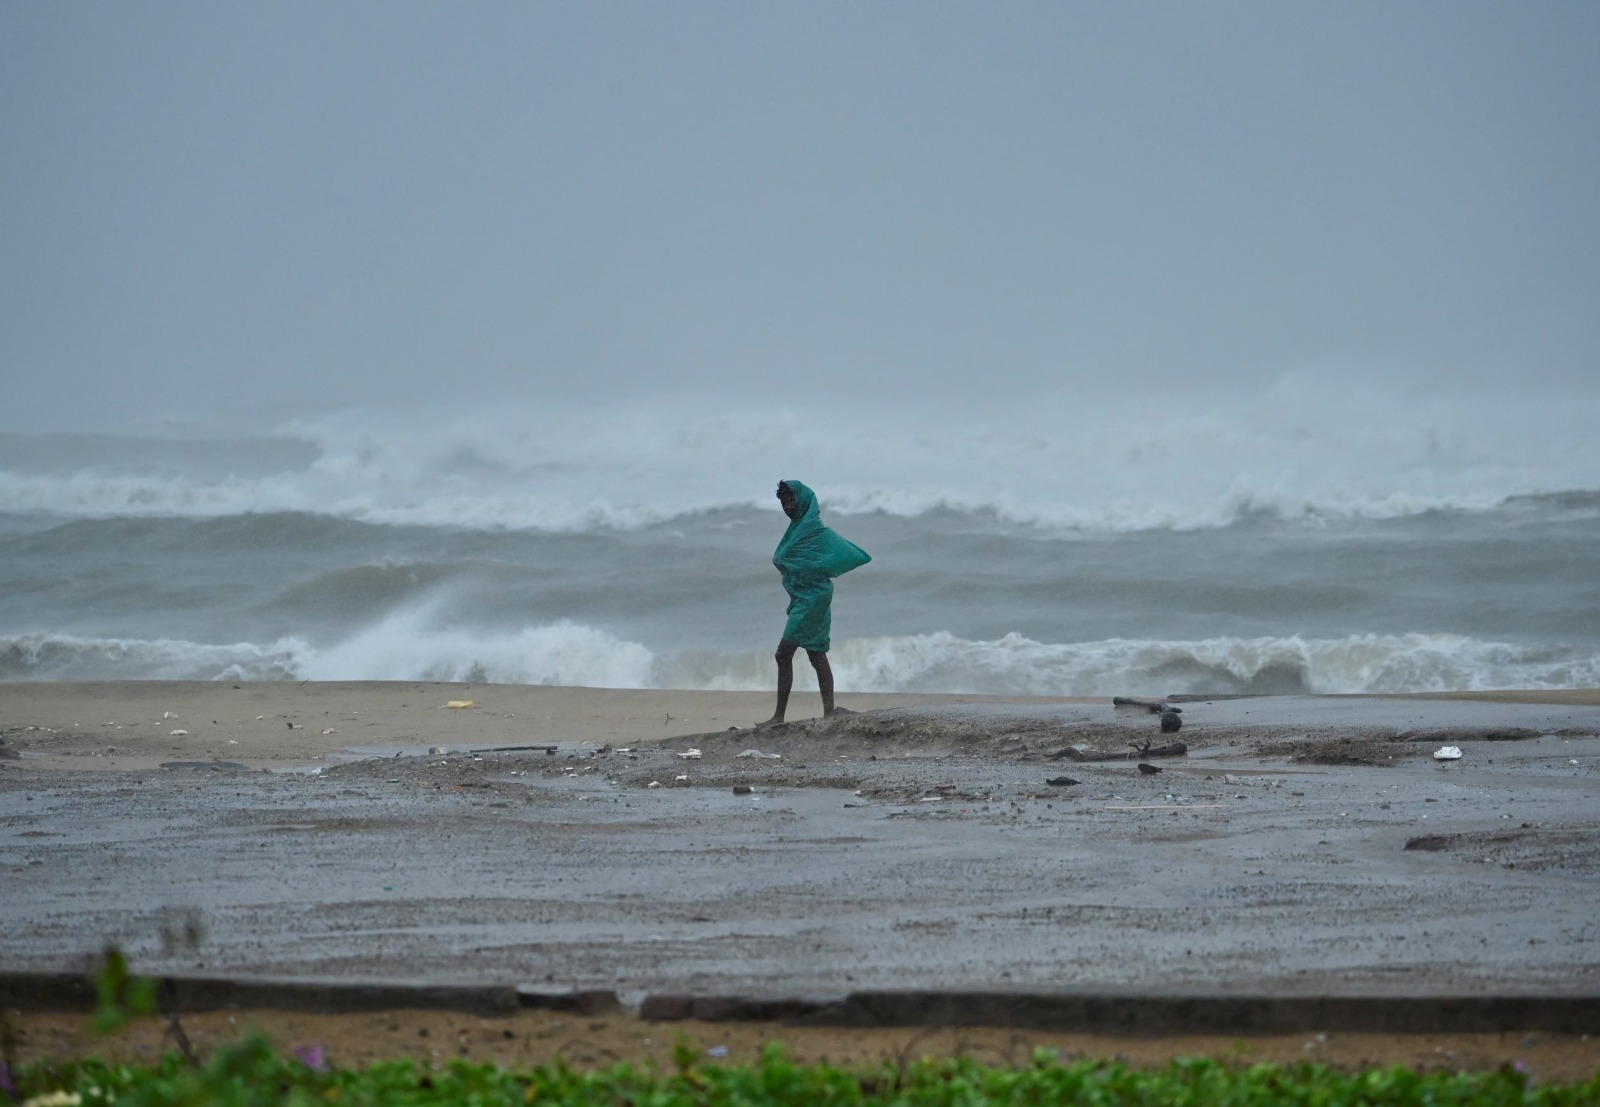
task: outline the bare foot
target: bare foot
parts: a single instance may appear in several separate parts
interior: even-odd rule
[[[759,730],[769,729],[776,726],[780,726],[784,724],[784,718],[781,716],[775,716],[755,725],[754,729]]]
[[[856,713],[852,710],[836,706],[825,713],[826,717],[842,715],[852,715]]]

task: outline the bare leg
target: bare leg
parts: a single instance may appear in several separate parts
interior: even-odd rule
[[[780,724],[784,721],[788,699],[792,690],[793,678],[793,658],[799,646],[785,638],[780,640],[774,655],[778,670],[777,697],[775,713],[770,719],[758,724],[758,728]],[[830,698],[831,696],[831,672],[830,674]]]
[[[836,711],[834,703],[834,685],[833,676],[826,652],[807,650],[808,656],[816,674],[825,717],[834,715]]]

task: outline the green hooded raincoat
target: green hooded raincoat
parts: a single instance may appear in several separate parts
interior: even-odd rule
[[[871,556],[822,523],[816,498],[812,490],[799,480],[784,480],[796,500],[797,515],[789,524],[774,553],[773,564],[780,571],[783,585],[790,598],[783,637],[809,651],[826,652],[830,647],[832,579],[870,562]]]

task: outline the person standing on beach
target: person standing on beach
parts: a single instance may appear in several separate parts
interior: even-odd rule
[[[778,669],[776,713],[760,727],[783,723],[793,682],[793,658],[798,649],[805,649],[816,673],[825,716],[848,713],[834,705],[833,673],[826,654],[830,646],[832,579],[870,562],[871,556],[823,524],[814,492],[799,480],[779,481],[776,496],[790,522],[773,555],[773,563],[781,575],[783,586],[790,599],[783,635],[774,654]]]

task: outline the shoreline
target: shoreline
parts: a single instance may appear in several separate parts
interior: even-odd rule
[[[23,758],[8,762],[37,768],[124,771],[154,768],[165,762],[216,760],[253,768],[286,770],[379,751],[417,753],[440,747],[456,750],[518,744],[593,745],[659,744],[679,737],[737,728],[746,732],[770,713],[773,695],[767,692],[597,688],[440,682],[277,682],[105,681],[0,683],[0,739]],[[1350,704],[1480,703],[1507,706],[1600,706],[1600,689],[1522,690],[1292,697]],[[1032,708],[1053,705],[1109,705],[1110,697],[1041,697],[964,694],[839,693],[838,704],[857,712],[958,705]],[[815,720],[821,711],[815,693],[797,691],[790,701],[790,724]],[[1244,699],[1277,700],[1291,697],[1219,697],[1217,701]],[[450,702],[471,701],[471,708],[450,709]],[[1186,695],[1174,703],[1201,700]]]

